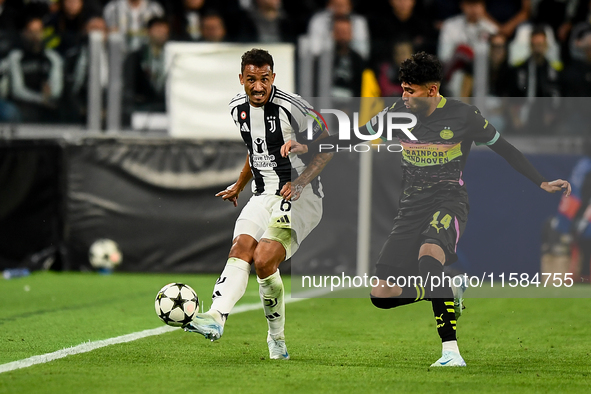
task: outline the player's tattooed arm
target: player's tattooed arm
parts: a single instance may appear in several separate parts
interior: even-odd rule
[[[217,197],[222,197],[223,200],[227,200],[233,203],[236,208],[239,195],[248,183],[253,177],[250,165],[249,159],[249,155],[247,155],[245,163],[237,181],[233,184],[229,186],[215,195]]]
[[[318,153],[313,158],[301,175],[292,182],[287,182],[280,191],[280,195],[286,200],[297,200],[300,196],[303,190],[313,179],[317,177],[326,165],[332,159],[333,153]]]

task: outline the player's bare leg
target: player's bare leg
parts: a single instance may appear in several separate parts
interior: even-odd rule
[[[431,299],[434,314],[438,333],[442,341],[442,357],[430,366],[467,366],[460,354],[456,337],[456,316],[454,308],[454,297],[452,289],[449,284],[442,280],[443,272],[443,267],[446,257],[442,248],[437,243],[431,243],[427,240],[421,247],[419,253],[419,271],[422,276],[427,298]]]
[[[267,341],[271,359],[289,359],[290,357],[287,351],[284,332],[285,321],[284,286],[278,268],[280,263],[285,260],[286,255],[285,242],[263,238],[256,247],[253,260],[257,274],[257,280],[259,284],[259,293],[264,308],[264,312],[268,322],[268,332]],[[291,230],[287,229],[274,229],[280,239],[284,238],[289,244],[290,238]],[[284,237],[279,236],[283,233]]]
[[[397,285],[391,286],[389,285],[388,281],[380,279],[377,285],[373,287],[371,292],[371,296],[378,298],[388,298],[397,297],[401,296],[402,292],[402,288]]]
[[[215,284],[212,297],[213,302],[209,311],[205,313],[197,313],[192,322],[185,327],[185,330],[202,334],[204,337],[213,341],[218,339],[222,336],[224,325],[228,316],[236,303],[244,294],[247,286],[252,262],[257,245],[257,241],[249,235],[245,234],[241,234],[236,237],[233,242],[226,265]]]

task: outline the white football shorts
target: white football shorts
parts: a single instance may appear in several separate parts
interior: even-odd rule
[[[281,196],[273,195],[253,195],[240,214],[235,225],[233,239],[242,234],[250,235],[258,242],[263,238],[280,241],[286,249],[286,261],[297,251],[301,243],[320,222],[322,215],[322,199],[313,193],[312,186],[307,185],[297,201],[285,201]],[[276,237],[277,229],[291,229],[291,242],[284,242]]]

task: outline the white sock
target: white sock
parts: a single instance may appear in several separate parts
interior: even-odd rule
[[[212,304],[208,313],[215,311],[219,313],[221,319],[221,323],[224,324],[229,314],[238,300],[244,295],[248,282],[251,265],[245,261],[237,258],[229,258],[223,271],[215,284],[212,297]]]
[[[447,341],[442,343],[442,351],[452,351],[456,353],[460,354],[460,352],[457,344],[457,340],[452,340],[454,341]]]
[[[269,331],[268,332],[270,338],[277,339],[284,339],[285,314],[284,293],[284,286],[278,269],[275,273],[263,279],[256,277],[259,284],[259,294],[264,307],[264,312],[268,322]]]

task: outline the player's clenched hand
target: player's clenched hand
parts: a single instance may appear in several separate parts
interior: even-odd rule
[[[287,182],[282,188],[280,192],[280,195],[286,200],[296,201],[300,196],[304,186],[299,184],[292,184],[292,182]]]
[[[292,197],[291,182],[287,182],[282,188],[280,191],[280,196],[281,196],[286,200],[290,200]]]
[[[218,197],[222,197],[223,200],[227,200],[231,202],[232,202],[235,207],[237,206],[238,195],[239,195],[241,191],[238,186],[234,183],[226,188],[226,189],[219,192],[214,196]]]
[[[289,153],[294,153],[298,155],[303,154],[308,152],[308,148],[306,144],[301,144],[294,140],[289,140],[281,147],[280,152],[282,156],[283,157],[287,157]]]
[[[568,196],[571,194],[571,186],[569,182],[564,180],[559,179],[549,182],[543,182],[540,186],[541,188],[550,193],[553,193],[559,191],[564,190],[565,195]]]

